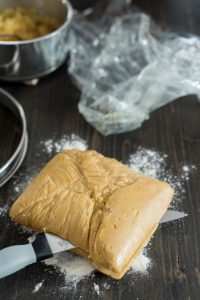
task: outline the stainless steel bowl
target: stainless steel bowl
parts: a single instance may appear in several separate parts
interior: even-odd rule
[[[55,31],[43,37],[24,41],[0,41],[0,80],[11,81],[25,81],[41,77],[54,71],[63,63],[66,58],[68,50],[67,43],[69,24],[72,18],[73,10],[68,0],[0,0],[0,11],[9,8],[23,7],[27,9],[36,8],[39,13],[46,16],[55,17],[61,21],[62,25]]]

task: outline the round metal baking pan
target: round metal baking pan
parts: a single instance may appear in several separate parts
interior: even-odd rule
[[[6,91],[4,89],[0,88],[0,104],[6,107],[7,108],[17,117],[21,124],[22,128],[21,136],[17,146],[14,152],[4,164],[0,168],[0,187],[4,185],[14,174],[18,169],[22,163],[24,159],[25,155],[27,151],[28,141],[27,126],[25,114],[23,109],[19,102],[10,94]]]

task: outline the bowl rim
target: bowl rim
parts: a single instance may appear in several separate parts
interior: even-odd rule
[[[17,41],[1,41],[0,39],[0,46],[7,45],[5,46],[12,45],[23,45],[38,42],[45,40],[54,36],[60,31],[61,31],[68,26],[72,19],[74,13],[73,10],[72,6],[68,0],[61,0],[60,2],[64,4],[66,6],[67,14],[65,20],[62,24],[62,25],[57,28],[57,29],[50,33],[41,37],[36,38],[27,40]]]
[[[21,165],[25,157],[27,151],[28,143],[27,123],[25,114],[24,110],[22,106],[15,97],[14,97],[8,92],[2,88],[0,86],[0,93],[7,100],[0,100],[0,104],[6,107],[12,112],[13,112],[20,121],[22,127],[22,131],[20,139],[17,146],[15,150],[5,163],[0,167],[0,187],[1,187],[11,178]]]

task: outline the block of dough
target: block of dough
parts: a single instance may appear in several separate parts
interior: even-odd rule
[[[114,159],[105,157],[95,151],[66,150],[56,155],[41,171],[13,205],[10,211],[10,216],[12,220],[38,231],[51,232],[69,241],[77,247],[77,252],[90,260],[95,267],[100,271],[116,279],[120,279],[129,268],[137,256],[150,239],[157,227],[160,219],[165,213],[173,195],[173,190],[167,183],[146,177],[142,174],[136,172]]]

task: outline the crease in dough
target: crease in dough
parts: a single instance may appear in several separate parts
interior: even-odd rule
[[[75,252],[89,259],[98,270],[116,279],[121,278],[129,268],[132,263],[154,233],[173,196],[173,190],[167,183],[146,177],[142,174],[136,172],[114,159],[105,157],[95,151],[65,150],[54,157],[41,171],[15,202],[10,211],[11,220],[39,231],[44,231],[54,233],[67,240],[76,246]]]

